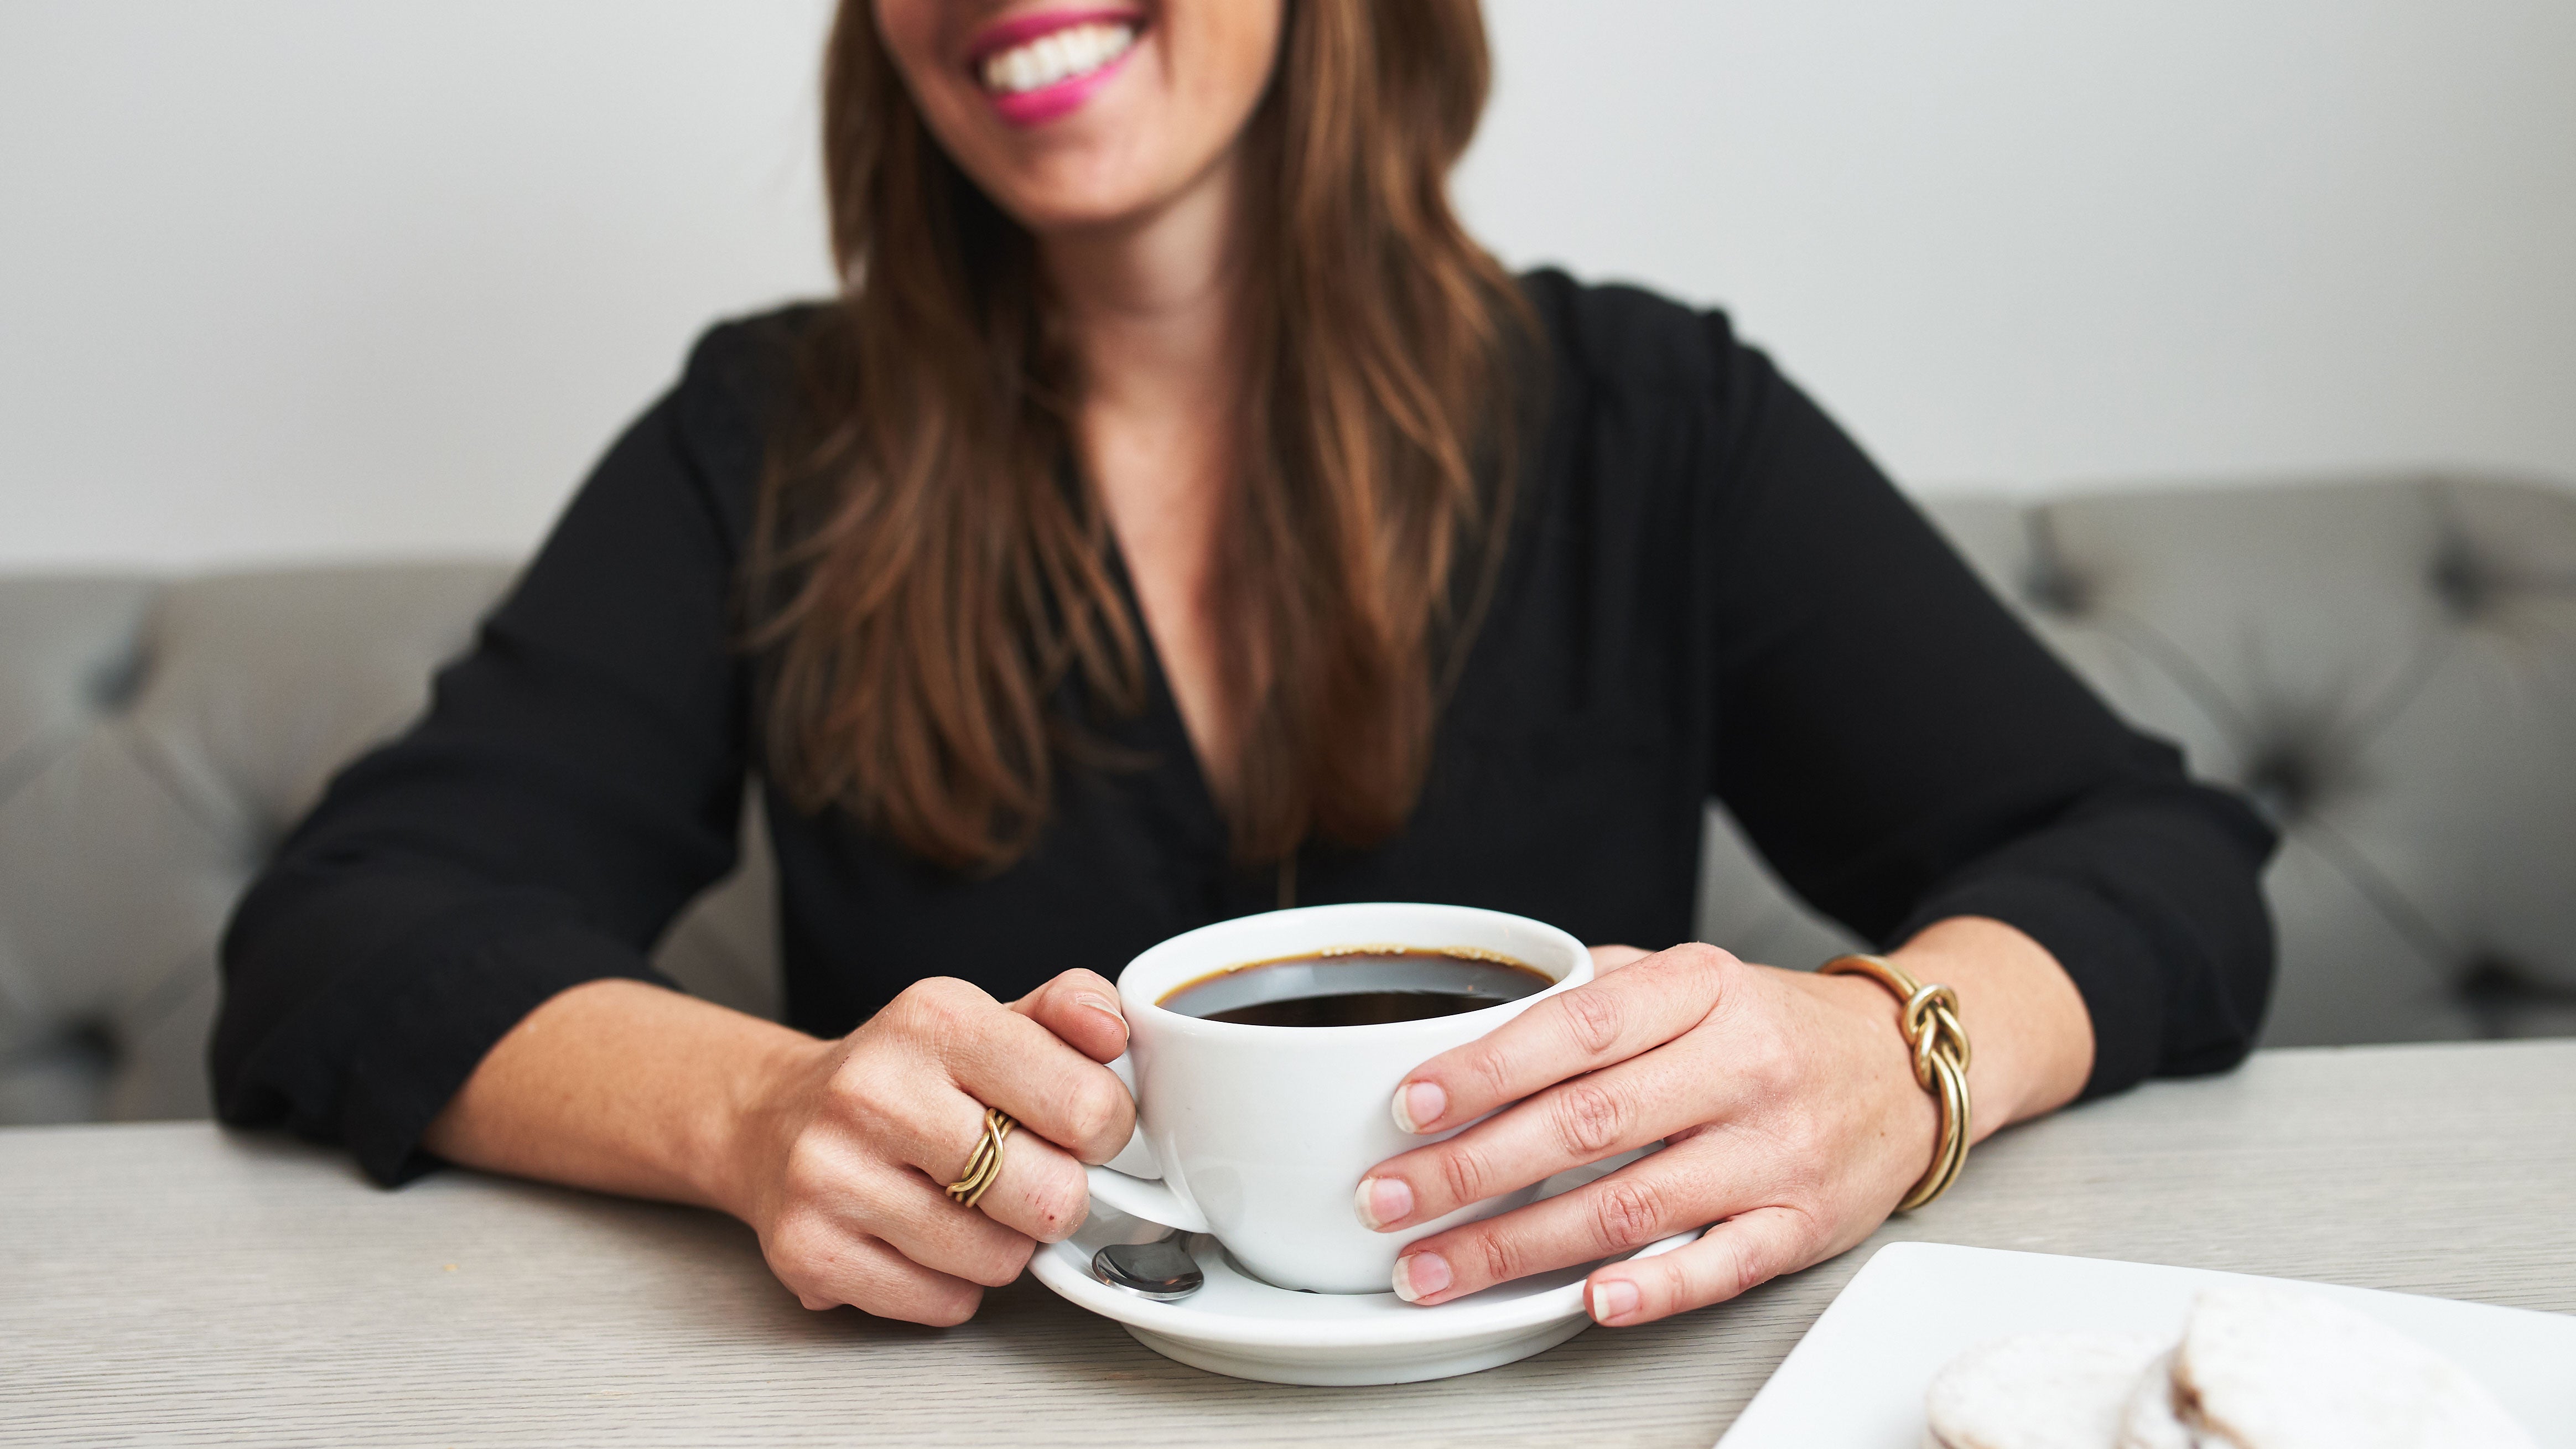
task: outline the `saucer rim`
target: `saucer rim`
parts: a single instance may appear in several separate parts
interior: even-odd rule
[[[1583,1316],[1583,1280],[1480,1303],[1473,1301],[1496,1288],[1449,1304],[1411,1310],[1405,1317],[1356,1322],[1341,1318],[1269,1318],[1213,1313],[1179,1303],[1159,1303],[1129,1295],[1098,1281],[1088,1270],[1088,1255],[1071,1239],[1048,1245],[1031,1261],[1031,1272],[1052,1291],[1078,1307],[1164,1337],[1250,1348],[1363,1350],[1368,1348],[1429,1345],[1448,1338],[1511,1332]],[[1632,1261],[1671,1252],[1702,1237],[1705,1227],[1667,1236],[1625,1255],[1598,1261]],[[1313,1296],[1346,1297],[1356,1304],[1396,1300],[1393,1293]]]

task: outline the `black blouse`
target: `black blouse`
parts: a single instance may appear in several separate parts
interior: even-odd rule
[[[1544,918],[1591,942],[1661,947],[1690,937],[1704,802],[1719,800],[1802,897],[1864,936],[1891,946],[1931,921],[1968,913],[2013,923],[2051,950],[2082,991],[2098,1042],[2089,1093],[2235,1064],[2248,1050],[2270,987],[2273,941],[2256,880],[2274,837],[2235,797],[2187,780],[2176,750],[2126,728],[2001,606],[1850,440],[1718,315],[1542,272],[1525,283],[1550,336],[1547,426],[1525,466],[1499,587],[1441,719],[1422,802],[1398,837],[1364,852],[1311,846],[1294,863],[1298,904],[1380,899],[1467,903]],[[684,903],[734,864],[741,792],[760,772],[751,662],[736,647],[735,585],[787,337],[812,311],[793,309],[710,330],[678,384],[618,440],[410,733],[348,767],[245,898],[224,940],[225,997],[211,1056],[220,1115],[343,1143],[383,1182],[431,1167],[419,1137],[494,1042],[554,992],[603,976],[657,979],[644,954]],[[1226,832],[1159,675],[1143,712],[1106,728],[1147,763],[1068,775],[1035,850],[999,874],[962,875],[925,864],[841,814],[807,815],[767,800],[780,881],[786,1021],[812,1034],[844,1034],[917,978],[961,975],[1007,1000],[1076,965],[1108,974],[1166,935],[1279,903],[1280,874],[1231,866]]]

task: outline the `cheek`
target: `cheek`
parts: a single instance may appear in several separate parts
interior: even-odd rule
[[[994,171],[994,163],[978,154],[991,143],[978,134],[979,123],[986,123],[980,91],[943,58],[955,54],[961,38],[953,29],[968,17],[951,12],[945,0],[874,0],[872,10],[880,45],[938,144],[972,173]]]
[[[1190,101],[1214,114],[1237,118],[1247,116],[1258,103],[1275,67],[1281,39],[1282,6],[1262,0],[1218,0],[1194,7],[1190,29],[1175,28],[1186,47],[1183,69]]]
[[[1166,122],[1137,137],[1127,156],[1155,171],[1161,185],[1177,184],[1200,173],[1238,140],[1270,83],[1278,40],[1276,7],[1220,0],[1215,6],[1194,6],[1169,18],[1167,73],[1159,102]]]
[[[915,80],[936,52],[940,37],[940,12],[936,0],[876,0],[871,9],[879,41],[909,82]]]

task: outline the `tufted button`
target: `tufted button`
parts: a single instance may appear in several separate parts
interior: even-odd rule
[[[71,1023],[57,1038],[58,1049],[103,1070],[113,1065],[119,1055],[116,1038],[106,1025],[93,1021]]]
[[[144,655],[140,649],[129,649],[103,660],[90,671],[83,682],[84,692],[91,706],[100,713],[115,713],[125,708],[139,692],[147,671]]]
[[[2323,773],[2311,752],[2295,747],[2277,746],[2257,754],[2245,774],[2242,787],[2262,811],[2277,822],[2295,819],[2311,810],[2321,790]]]
[[[2023,596],[2034,609],[2046,613],[2063,616],[2079,615],[2087,610],[2091,602],[2090,595],[2082,580],[2071,571],[2060,568],[2035,567],[2023,582]]]
[[[2462,997],[2474,1003],[2492,1003],[2524,995],[2530,988],[2510,962],[2492,953],[2481,953],[2471,957],[2459,972],[2457,990]]]
[[[2463,540],[2454,535],[2445,541],[2435,560],[2429,581],[2431,587],[2448,612],[2458,619],[2472,618],[2486,610],[2495,590],[2496,580],[2494,572],[2483,564]]]
[[[2455,991],[2484,1036],[2505,1037],[2528,1034],[2514,1028],[2540,1010],[2576,1005],[2576,989],[2542,980],[2510,959],[2489,951],[2471,955],[2459,975]]]
[[[2053,522],[2044,510],[2036,510],[2029,516],[2029,557],[2021,581],[2022,596],[2035,611],[2070,617],[2084,612],[2093,604],[2090,582],[2068,563],[2056,540]]]
[[[234,865],[241,887],[246,888],[250,881],[268,866],[294,822],[282,822],[269,812],[260,809],[244,822],[235,839]]]

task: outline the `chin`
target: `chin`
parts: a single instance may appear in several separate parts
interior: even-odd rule
[[[1179,168],[1106,167],[1072,168],[1041,164],[1015,174],[977,177],[979,182],[999,206],[1032,233],[1040,236],[1114,230],[1148,220],[1187,188],[1188,176],[1172,174]]]

